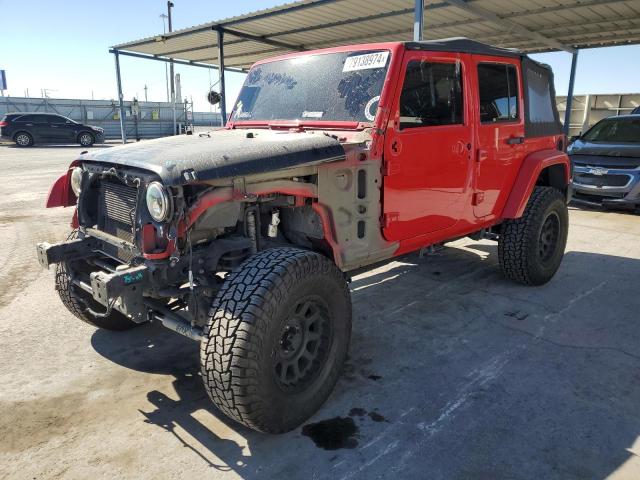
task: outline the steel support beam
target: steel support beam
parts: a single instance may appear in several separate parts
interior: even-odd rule
[[[470,4],[468,0],[445,0],[445,2],[483,19],[488,20],[495,24],[504,27],[508,32],[515,28],[521,34],[558,50],[562,50],[572,53],[576,50],[551,38],[545,36],[537,32],[532,31],[521,25],[508,19],[506,19],[492,12]]]
[[[219,72],[220,94],[220,102],[221,124],[224,127],[226,124],[227,119],[226,108],[226,98],[225,77],[224,54],[224,31],[218,28],[217,33]]]
[[[108,53],[114,53],[117,51],[121,55],[126,56],[130,56],[136,58],[166,62],[172,62],[179,65],[192,66],[210,69],[218,69],[218,65],[201,63],[197,61],[192,61],[173,59],[168,58],[160,56],[147,55],[138,53],[130,52],[114,49],[110,49]],[[228,68],[227,66],[226,70],[241,73],[246,73],[246,70],[238,68]]]
[[[567,95],[565,116],[564,125],[564,130],[566,135],[568,136],[570,132],[570,121],[573,99],[574,87],[576,71],[579,50],[575,50],[572,54],[572,58],[568,91]]]
[[[213,27],[214,30],[221,31],[237,37],[243,39],[257,42],[281,48],[288,49],[296,51],[303,51],[305,50],[304,46],[300,45],[291,44],[275,40],[272,40],[265,36],[261,36],[255,35],[224,27]]]
[[[126,143],[125,120],[125,112],[123,96],[119,57],[119,51],[114,49],[113,53],[114,53],[116,72],[117,85],[119,105],[119,111],[121,134],[122,144]]]
[[[414,13],[414,17],[413,40],[418,42],[423,40],[423,30],[424,8],[424,0],[415,0]]]

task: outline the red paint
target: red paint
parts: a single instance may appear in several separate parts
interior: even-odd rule
[[[49,191],[46,203],[46,208],[63,207],[73,206],[76,205],[76,197],[70,186],[70,181],[71,169],[67,173],[59,177],[54,183]]]
[[[153,224],[146,224],[142,227],[141,244],[142,251],[144,254],[153,252],[156,248],[156,229]]]
[[[519,165],[528,149],[527,144],[507,144],[508,139],[516,137],[524,137],[524,107],[522,83],[518,59],[498,57],[470,55],[469,82],[473,84],[474,100],[474,111],[479,112],[480,99],[478,93],[478,66],[484,63],[515,66],[518,77],[518,119],[514,120],[485,123],[481,122],[478,114],[475,121],[476,127],[476,158],[473,190],[481,200],[473,208],[474,215],[479,218],[491,215],[496,216],[502,208],[510,191],[510,187],[517,172]]]
[[[175,240],[170,240],[165,251],[158,253],[143,253],[143,258],[150,260],[161,260],[169,258],[171,254],[175,251]]]
[[[517,177],[510,192],[509,196],[502,214],[502,218],[517,218],[522,216],[528,200],[535,186],[536,182],[542,170],[552,165],[561,164],[564,168],[564,179],[568,183],[570,174],[569,159],[565,152],[550,149],[535,152],[527,155],[523,162]]]
[[[399,104],[407,65],[411,62],[422,61],[451,65],[460,64],[464,75],[469,67],[468,55],[440,52],[406,51],[399,74],[400,81],[396,85],[391,117],[386,135],[385,148],[386,170],[388,174],[384,179],[384,213],[389,221],[383,230],[384,237],[392,242],[451,227],[457,222],[463,209],[468,205],[468,191],[471,177],[473,132],[473,102],[464,102],[464,123],[459,125],[426,126],[401,129]],[[471,91],[467,83],[462,81],[464,98],[471,98]]]

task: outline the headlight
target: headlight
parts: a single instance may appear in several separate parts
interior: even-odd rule
[[[72,171],[70,181],[71,187],[76,197],[79,197],[81,189],[82,175],[83,171],[81,167],[76,167]]]
[[[146,201],[148,210],[152,218],[158,222],[166,220],[170,217],[171,209],[170,198],[165,188],[158,182],[153,182],[148,185],[146,193]]]

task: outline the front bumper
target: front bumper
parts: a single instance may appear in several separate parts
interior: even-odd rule
[[[573,179],[571,185],[573,192],[573,200],[579,202],[607,206],[619,206],[625,208],[631,208],[640,205],[640,168],[626,169],[573,165]]]
[[[150,288],[149,270],[146,265],[133,266],[129,265],[120,265],[111,271],[97,270],[90,273],[88,282],[84,279],[72,277],[71,281],[78,287],[91,295],[93,299],[104,307],[106,312],[115,309],[137,323],[142,323],[148,321],[148,310],[144,297],[144,292]],[[55,244],[50,244],[45,242],[37,244],[37,254],[39,262],[43,268],[48,268],[51,264],[82,259],[92,256],[100,247],[101,240],[88,236],[83,238],[73,239]]]

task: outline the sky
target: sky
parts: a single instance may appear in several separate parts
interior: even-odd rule
[[[40,97],[42,89],[47,89],[50,97],[62,98],[115,99],[117,95],[113,55],[107,52],[112,45],[162,33],[163,25],[160,14],[166,12],[166,0],[20,0],[0,0],[0,69],[6,70],[8,89],[4,95],[24,96],[27,88],[30,96]],[[574,93],[640,93],[640,62],[629,60],[640,58],[640,45],[597,49],[587,49],[580,52]],[[174,0],[173,19],[174,30],[287,3],[283,0]],[[148,101],[166,101],[165,63],[121,57],[124,99],[144,99],[146,84]],[[217,82],[217,71],[194,67],[176,66],[176,72],[181,74],[183,96],[192,97],[196,111],[211,111],[205,97],[212,80]],[[558,52],[532,56],[552,66],[555,74],[557,95],[563,95],[567,92],[571,57],[568,53]],[[227,71],[227,104],[232,104],[242,84],[243,75]]]

